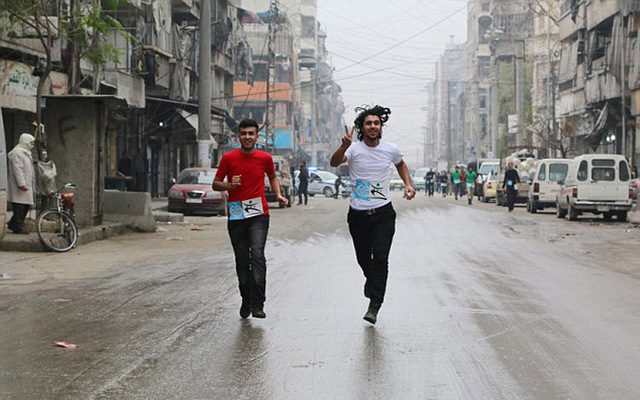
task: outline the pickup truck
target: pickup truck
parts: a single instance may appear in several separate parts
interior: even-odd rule
[[[507,206],[507,198],[506,189],[502,187],[504,179],[505,172],[507,168],[509,160],[513,161],[517,158],[523,167],[519,165],[515,168],[518,172],[520,177],[520,183],[517,184],[517,193],[515,201],[515,204],[526,204],[528,200],[529,188],[530,187],[528,174],[530,167],[533,168],[535,157],[533,153],[524,150],[513,154],[500,160],[500,169],[498,175],[498,185],[496,191],[496,202],[498,206]]]

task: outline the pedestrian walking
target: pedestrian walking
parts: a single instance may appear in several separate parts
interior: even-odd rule
[[[460,191],[459,196],[461,197],[467,193],[466,188],[466,170],[464,166],[461,166],[460,169],[461,176]]]
[[[341,178],[339,174],[338,174],[334,184],[335,189],[334,198],[337,199],[338,199],[339,195],[339,189],[341,185]]]
[[[376,324],[378,312],[384,301],[388,275],[388,260],[394,234],[396,214],[391,202],[390,189],[391,163],[395,166],[405,185],[405,196],[410,201],[416,193],[412,185],[409,169],[403,159],[403,153],[397,145],[381,140],[384,124],[388,121],[391,110],[377,105],[372,107],[356,107],[357,116],[351,129],[345,126],[345,133],[340,146],[331,157],[330,166],[337,167],[347,161],[350,180],[355,183],[355,190],[352,191],[347,220],[355,249],[357,261],[365,275],[364,296],[370,300],[364,319],[372,324]],[[358,141],[352,143],[354,129],[356,130]]]
[[[306,166],[306,162],[301,162],[299,169],[299,176],[298,199],[298,205],[302,205],[302,198],[304,195],[304,205],[307,205],[308,197],[308,192],[309,174],[308,170]]]
[[[448,176],[447,172],[444,170],[440,173],[439,184],[442,195],[442,197],[446,197],[447,196]]]
[[[451,176],[451,180],[453,184],[453,190],[455,198],[455,200],[458,200],[458,196],[461,195],[462,174],[461,174],[459,166],[456,166],[454,171],[452,172]]]
[[[32,155],[32,150],[35,145],[35,138],[31,135],[27,133],[22,133],[18,143],[8,154],[8,193],[7,201],[12,203],[13,214],[8,223],[8,227],[13,233],[20,234],[29,234],[24,225],[24,221],[31,206],[34,205],[34,192],[33,188],[34,178],[34,171]]]
[[[503,179],[502,187],[504,190],[506,185],[507,200],[509,212],[513,212],[515,201],[517,194],[517,184],[520,183],[519,173],[513,168],[514,164],[511,160],[508,163],[508,168],[505,172],[504,181]]]
[[[271,154],[255,149],[258,136],[258,124],[255,120],[245,119],[239,123],[239,134],[240,148],[226,153],[222,156],[213,184],[213,189],[217,191],[228,191],[228,231],[235,256],[237,274],[242,302],[239,315],[244,319],[251,315],[255,318],[265,318],[264,305],[266,298],[266,260],[264,252],[270,220],[265,191],[264,177],[266,173],[280,206],[287,206],[288,200],[282,195]]]
[[[430,168],[430,169],[425,175],[425,195],[431,197],[434,195],[434,181],[435,175],[434,171]]]
[[[465,175],[467,190],[468,205],[472,205],[473,198],[475,191],[475,182],[477,178],[477,174],[474,170],[473,167],[469,167],[469,168]]]

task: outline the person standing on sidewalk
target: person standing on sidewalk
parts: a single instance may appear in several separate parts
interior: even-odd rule
[[[306,166],[306,162],[301,162],[299,169],[299,179],[298,196],[299,202],[298,200],[298,205],[302,205],[302,198],[304,195],[304,205],[307,205],[308,197],[308,190],[309,174],[308,170]]]
[[[239,140],[242,148],[223,154],[212,186],[215,191],[228,191],[228,231],[234,252],[240,292],[242,299],[240,315],[243,319],[251,315],[255,318],[265,318],[264,306],[266,290],[266,260],[264,252],[269,226],[269,212],[265,195],[264,175],[267,175],[278,202],[282,206],[287,206],[288,200],[282,195],[271,154],[255,149],[259,127],[255,120],[245,119],[239,123]]]
[[[517,194],[517,184],[520,183],[519,173],[514,168],[514,164],[511,160],[508,163],[508,168],[505,174],[502,186],[503,190],[506,186],[507,199],[508,207],[509,212],[513,212],[515,201]]]
[[[8,223],[8,227],[13,233],[20,234],[26,234],[30,233],[24,228],[24,221],[31,206],[34,205],[34,194],[33,190],[34,174],[34,170],[32,156],[32,150],[35,145],[35,138],[31,135],[27,133],[22,133],[18,143],[8,154],[8,195],[7,200],[12,203],[13,211],[12,217]]]
[[[370,302],[364,319],[374,325],[377,320],[377,314],[384,300],[388,276],[388,260],[394,234],[396,214],[391,203],[390,192],[390,165],[394,164],[405,185],[405,196],[410,201],[415,195],[408,167],[403,160],[403,153],[397,145],[381,140],[383,126],[388,121],[391,110],[377,105],[372,107],[360,107],[355,109],[358,114],[350,131],[345,125],[345,133],[340,146],[331,157],[330,164],[334,168],[348,161],[348,168],[351,181],[355,183],[355,187],[351,194],[350,208],[347,219],[355,250],[358,263],[362,269],[365,277],[364,295]],[[358,134],[358,141],[352,144],[354,129]]]

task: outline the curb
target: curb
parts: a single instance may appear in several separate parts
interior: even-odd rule
[[[0,251],[29,252],[45,252],[46,250],[40,242],[36,233],[31,233],[28,235],[14,235],[8,232],[0,243]],[[104,240],[121,233],[127,232],[126,225],[118,223],[107,223],[99,226],[79,229],[78,234],[78,238],[76,247],[85,244],[100,240]]]

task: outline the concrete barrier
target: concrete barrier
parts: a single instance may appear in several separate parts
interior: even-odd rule
[[[142,192],[123,192],[115,190],[105,190],[104,205],[104,220],[121,223],[132,229],[143,232],[156,232],[156,222],[152,210],[150,193]]]

